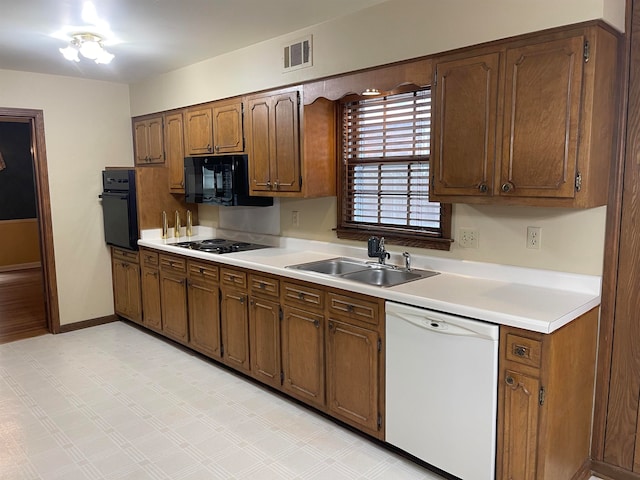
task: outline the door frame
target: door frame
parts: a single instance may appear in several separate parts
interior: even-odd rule
[[[31,149],[33,161],[39,233],[39,239],[44,285],[45,308],[47,323],[47,328],[52,334],[60,333],[60,323],[53,236],[46,150],[45,142],[44,117],[42,110],[28,109],[0,108],[0,120],[7,121],[29,123],[31,130]]]

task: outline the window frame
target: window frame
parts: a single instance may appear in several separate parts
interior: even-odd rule
[[[347,181],[347,163],[344,156],[345,148],[343,130],[344,117],[346,105],[355,101],[365,100],[370,97],[358,95],[349,95],[339,101],[337,120],[337,126],[339,139],[338,184],[337,207],[337,224],[336,231],[338,238],[344,239],[365,241],[372,236],[384,236],[386,243],[405,246],[449,251],[452,241],[451,234],[452,204],[440,203],[440,233],[436,235],[421,229],[414,229],[405,226],[399,227],[362,223],[356,226],[352,222],[346,223],[346,208],[350,201],[346,198],[348,194]],[[420,87],[411,85],[380,94],[383,96],[388,96],[405,93],[409,93],[430,88],[430,86]],[[394,157],[389,157],[389,163],[402,161],[402,158]],[[425,157],[412,157],[417,160],[430,161],[430,155]],[[429,184],[434,176],[430,167]],[[411,161],[405,156],[404,160]]]

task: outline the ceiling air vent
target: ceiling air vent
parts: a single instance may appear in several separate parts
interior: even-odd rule
[[[284,46],[283,65],[283,71],[286,72],[312,66],[312,35],[309,36],[294,42],[288,45]]]

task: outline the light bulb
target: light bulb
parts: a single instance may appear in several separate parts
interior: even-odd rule
[[[72,61],[79,62],[80,60],[78,54],[78,50],[70,45],[65,48],[60,48],[59,51],[63,54],[64,58],[70,61]]]
[[[114,56],[114,55],[103,49],[102,49],[99,55],[94,61],[98,64],[108,64],[113,60]]]
[[[90,39],[82,39],[80,47],[80,53],[86,58],[94,60],[98,58],[102,52],[102,48],[98,40]]]

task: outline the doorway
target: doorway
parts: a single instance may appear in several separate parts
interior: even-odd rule
[[[58,333],[60,329],[49,192],[45,142],[43,112],[38,110],[0,108],[0,181],[3,185],[0,195],[0,277],[0,343],[45,333]]]

